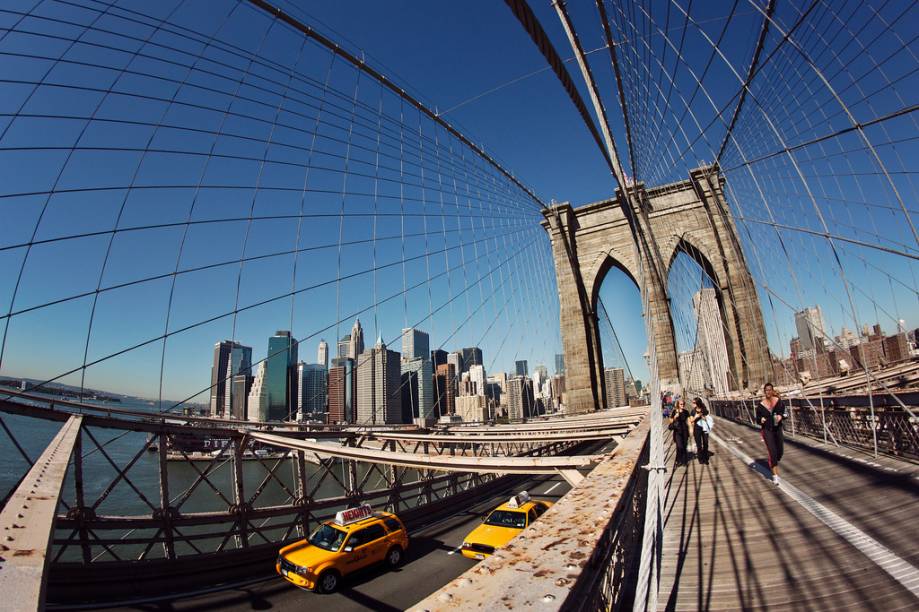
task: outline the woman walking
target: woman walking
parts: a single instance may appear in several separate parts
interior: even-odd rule
[[[764,399],[757,405],[755,418],[761,429],[761,436],[766,446],[769,466],[773,476],[773,483],[778,486],[780,482],[778,466],[783,454],[784,447],[783,428],[783,423],[786,416],[786,410],[784,404],[775,391],[772,383],[767,383],[764,387]]]
[[[676,466],[686,465],[688,461],[687,452],[687,446],[689,435],[688,420],[690,416],[685,406],[685,401],[682,399],[678,399],[675,408],[670,417],[670,423],[669,428],[672,429],[674,442],[676,449]]]
[[[709,454],[709,435],[712,431],[713,419],[710,415],[701,398],[697,397],[693,400],[694,413],[690,420],[693,422],[693,434],[696,445],[696,453],[699,463],[704,464],[708,464]]]

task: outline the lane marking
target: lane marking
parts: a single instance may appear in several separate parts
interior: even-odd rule
[[[778,488],[866,556],[916,597],[919,598],[919,570],[882,544],[796,487],[781,478]],[[764,471],[750,456],[711,433],[711,438],[724,447],[759,474],[765,477]]]
[[[562,484],[561,482],[558,482],[555,484],[547,490],[544,494],[547,495],[553,491],[556,488]]]

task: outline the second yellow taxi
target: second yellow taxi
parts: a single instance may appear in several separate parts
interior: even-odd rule
[[[299,587],[324,593],[335,592],[344,576],[375,563],[386,562],[391,568],[400,565],[408,548],[409,540],[406,529],[396,515],[385,512],[373,512],[370,506],[365,505],[338,512],[333,520],[325,521],[308,538],[282,548],[276,562],[276,571],[288,581]]]
[[[509,501],[499,506],[483,519],[483,523],[466,536],[461,548],[461,553],[467,558],[480,560],[494,553],[497,548],[503,547],[552,506],[552,502],[531,499],[528,492],[524,491],[508,499]]]

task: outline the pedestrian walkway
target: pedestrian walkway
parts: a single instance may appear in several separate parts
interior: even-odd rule
[[[788,441],[782,463],[785,491],[765,479],[765,451],[757,431],[719,418],[714,429],[723,443],[713,443],[711,463],[671,469],[671,477],[665,486],[663,555],[658,607],[663,610],[769,609],[774,610],[915,610],[919,605],[919,578],[915,568],[919,565],[919,483],[917,466],[890,460],[876,461],[836,453],[811,442],[801,444]],[[813,513],[834,517],[831,527]],[[746,459],[762,461],[757,470],[747,466]],[[668,449],[668,465],[673,466],[673,446]],[[878,562],[890,562],[886,572]]]

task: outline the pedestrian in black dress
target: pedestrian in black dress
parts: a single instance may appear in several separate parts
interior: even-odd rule
[[[772,383],[767,383],[764,387],[764,399],[757,405],[755,417],[761,428],[761,436],[767,449],[768,461],[773,477],[773,484],[778,485],[780,481],[778,465],[782,458],[784,447],[783,422],[787,415],[784,403],[775,391]]]
[[[692,428],[696,446],[696,453],[699,463],[704,464],[708,464],[709,454],[709,435],[712,429],[713,420],[704,404],[702,398],[696,397],[693,401],[693,413],[690,420],[693,423]]]
[[[688,461],[687,450],[687,445],[689,437],[689,432],[688,421],[690,416],[683,399],[678,399],[674,409],[670,417],[670,424],[669,428],[672,430],[674,442],[676,449],[676,466],[686,465]]]

